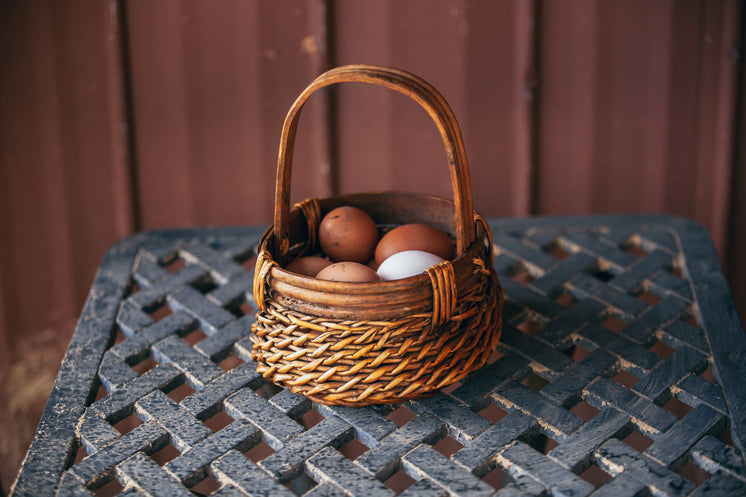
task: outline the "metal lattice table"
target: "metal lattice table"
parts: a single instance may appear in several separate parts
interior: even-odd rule
[[[13,495],[289,495],[502,495],[625,496],[746,495],[746,467],[743,456],[746,422],[746,339],[707,232],[692,222],[664,215],[490,220],[495,242],[495,262],[506,296],[503,341],[489,364],[462,382],[431,398],[397,405],[366,408],[335,408],[318,405],[267,382],[256,372],[249,356],[254,246],[263,228],[229,228],[161,231],[134,235],[111,248],[102,262],[37,432],[14,487]]]

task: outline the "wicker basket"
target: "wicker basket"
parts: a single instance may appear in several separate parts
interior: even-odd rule
[[[379,66],[357,65],[334,68],[318,77],[301,94],[288,112],[282,131],[277,174],[274,222],[261,239],[254,281],[254,296],[258,310],[252,330],[253,358],[261,375],[318,403],[351,406],[399,402],[431,395],[482,366],[496,348],[501,333],[503,293],[492,265],[492,244],[489,227],[473,208],[467,160],[458,124],[446,101],[431,85],[410,73]],[[447,151],[454,201],[421,194],[390,192],[363,193],[319,199],[309,199],[289,210],[292,153],[300,110],[312,93],[320,88],[342,82],[366,82],[401,92],[418,102],[431,116],[441,133]],[[415,222],[431,224],[450,234],[456,241],[456,258],[430,268],[426,273],[400,280],[365,283],[332,282],[303,276],[282,269],[293,257],[317,251],[316,229],[325,213],[341,205],[353,205],[366,211],[384,231],[396,225]]]

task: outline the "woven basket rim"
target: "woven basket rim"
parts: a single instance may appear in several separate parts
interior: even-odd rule
[[[271,276],[285,283],[320,291],[329,290],[333,287],[339,289],[335,294],[346,293],[357,295],[392,293],[417,289],[421,287],[430,287],[430,280],[425,272],[405,278],[394,280],[383,280],[371,282],[344,282],[323,280],[289,271],[279,264],[273,253],[274,226],[270,224],[260,239],[258,250],[266,250],[271,260],[276,263],[269,272]],[[401,191],[374,191],[326,197],[318,201],[323,204],[328,203],[343,205],[356,204],[359,200],[374,201],[380,198],[401,197],[407,199],[417,199],[423,202],[451,206],[455,205],[452,200],[432,194]],[[476,209],[473,210],[475,235],[474,240],[464,253],[450,260],[457,274],[470,264],[468,260],[481,251],[480,245],[487,243],[487,226],[479,221],[481,216]],[[400,222],[375,223],[380,227],[393,227],[416,222],[433,225],[425,219]],[[455,236],[452,229],[445,228],[441,222],[438,227],[452,238]],[[295,207],[290,213],[302,217],[302,212]]]

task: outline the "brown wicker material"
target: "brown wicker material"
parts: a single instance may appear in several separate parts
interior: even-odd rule
[[[286,118],[281,137],[276,188],[274,223],[260,241],[254,284],[254,296],[258,309],[256,323],[252,326],[253,358],[261,375],[319,403],[353,406],[396,402],[428,396],[461,379],[484,364],[496,348],[501,332],[503,293],[492,265],[492,242],[488,226],[473,208],[468,166],[459,127],[448,104],[432,86],[410,73],[378,66],[356,65],[331,69],[312,82],[296,100]],[[390,88],[414,99],[430,114],[440,131],[447,150],[454,201],[421,194],[394,192],[363,193],[319,199],[309,199],[289,210],[292,151],[301,107],[315,90],[339,82],[366,82]],[[293,257],[318,251],[316,231],[324,214],[341,205],[353,205],[369,213],[383,231],[397,225],[415,222],[431,224],[450,234],[456,241],[456,258],[431,267],[426,273],[401,280],[366,283],[332,282],[299,275],[282,269]]]

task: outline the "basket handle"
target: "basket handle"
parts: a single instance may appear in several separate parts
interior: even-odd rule
[[[288,225],[290,206],[290,185],[293,150],[299,118],[303,105],[316,90],[334,84],[345,82],[363,82],[385,87],[399,92],[418,102],[429,114],[439,130],[446,149],[454,198],[456,222],[456,243],[457,255],[462,255],[475,239],[473,206],[471,187],[466,153],[459,126],[454,114],[446,101],[435,88],[419,77],[404,71],[381,66],[367,65],[347,65],[332,69],[320,75],[300,94],[291,107],[285,119],[282,131],[279,150],[274,211],[274,224],[275,256],[282,260],[286,259],[289,249]]]

